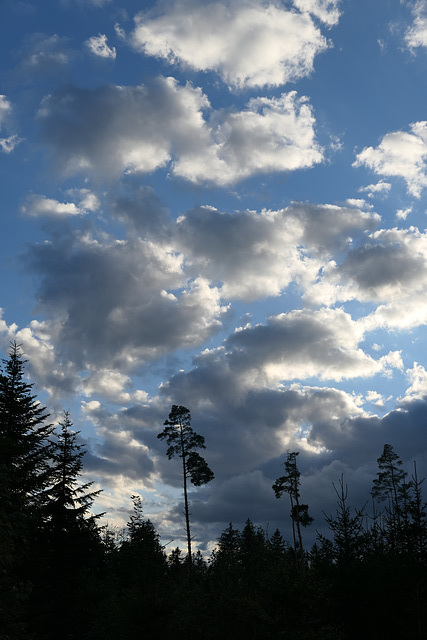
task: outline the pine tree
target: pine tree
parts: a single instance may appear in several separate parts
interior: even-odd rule
[[[305,559],[302,539],[301,526],[305,527],[309,525],[313,522],[313,518],[308,514],[308,505],[299,503],[300,493],[299,489],[300,483],[300,472],[297,466],[296,458],[300,453],[288,451],[286,459],[284,463],[286,474],[278,478],[272,486],[276,498],[280,498],[284,493],[288,493],[290,500],[293,537],[295,556],[298,560],[302,571],[304,571],[305,565]]]
[[[166,439],[168,446],[166,453],[168,459],[178,456],[182,461],[183,488],[184,494],[184,511],[186,527],[188,556],[187,560],[191,566],[192,560],[191,539],[187,482],[188,478],[196,486],[204,485],[213,479],[214,475],[203,457],[195,449],[205,449],[205,438],[197,433],[190,427],[191,419],[190,411],[184,406],[172,405],[168,419],[164,421],[165,428],[157,437],[162,440]]]

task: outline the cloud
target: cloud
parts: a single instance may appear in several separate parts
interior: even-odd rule
[[[15,148],[23,139],[19,138],[16,134],[6,138],[1,138],[0,141],[0,147],[4,153],[11,153]]]
[[[295,92],[283,94],[278,98],[258,98],[250,100],[244,111],[212,111],[208,100],[201,90],[190,85],[181,86],[172,78],[159,78],[149,85],[137,87],[109,86],[94,90],[72,89],[46,97],[39,111],[39,120],[44,141],[51,147],[56,161],[68,175],[82,170],[100,176],[117,176],[123,171],[128,173],[149,172],[169,166],[173,174],[194,182],[212,182],[222,186],[260,173],[295,170],[310,167],[322,160],[322,151],[315,139],[315,121],[306,98],[298,98]],[[210,112],[210,119],[205,119],[204,112]]]
[[[227,308],[221,304],[218,290],[201,277],[188,280],[183,269],[183,256],[172,249],[139,239],[117,240],[101,234],[97,237],[90,233],[73,233],[65,230],[60,238],[32,247],[27,257],[28,263],[41,280],[38,292],[39,310],[45,314],[57,334],[56,338],[66,359],[71,359],[83,368],[89,363],[125,371],[142,362],[154,360],[175,349],[193,347],[212,336],[221,327],[220,318]]]
[[[25,215],[33,217],[39,217],[41,216],[55,218],[64,218],[69,216],[84,215],[91,211],[95,211],[99,208],[100,204],[97,196],[87,189],[72,189],[67,192],[75,200],[77,200],[78,204],[74,202],[60,202],[52,198],[49,198],[43,195],[31,194],[27,197],[25,203],[21,208],[21,212]]]
[[[371,184],[364,187],[358,188],[361,193],[366,192],[369,198],[377,197],[379,195],[387,195],[391,188],[392,184],[384,181],[385,180],[381,180],[375,184]]]
[[[22,346],[23,355],[28,359],[28,368],[32,379],[37,381],[38,388],[44,389],[50,395],[50,407],[63,409],[64,396],[75,393],[79,386],[78,371],[72,361],[63,361],[56,356],[55,345],[57,336],[49,323],[33,320],[28,327],[19,328],[14,322],[9,326],[3,318],[3,311],[0,307],[0,346],[3,353],[8,354],[11,342],[15,341]]]
[[[94,36],[90,38],[86,41],[86,45],[93,54],[99,57],[110,59],[116,59],[116,48],[114,47],[110,48],[107,43],[107,36],[104,34],[99,34],[98,36]]]
[[[2,127],[4,122],[11,112],[12,111],[12,107],[10,102],[6,97],[5,95],[0,95],[0,128]]]
[[[293,0],[294,5],[302,12],[308,12],[315,16],[329,26],[335,25],[338,21],[340,16],[339,6],[342,0]]]
[[[228,86],[235,89],[285,85],[311,73],[315,56],[328,48],[327,41],[313,22],[308,11],[313,13],[330,24],[335,23],[338,17],[335,8],[337,3],[318,0],[301,0],[295,4],[304,13],[286,9],[278,3],[265,3],[258,0],[197,3],[191,0],[185,2],[170,2],[165,6],[164,11],[155,9],[146,13],[142,12],[135,17],[135,28],[132,39],[135,48],[147,55],[164,58],[171,63],[180,62],[198,71],[214,70]]]
[[[332,260],[324,267],[318,280],[307,288],[304,298],[313,304],[333,304],[338,301],[355,300],[387,303],[379,306],[363,320],[367,331],[380,326],[398,329],[414,327],[427,321],[427,307],[425,302],[427,287],[427,235],[412,227],[408,229],[383,229],[371,233],[363,244],[357,244],[350,246],[340,265]]]
[[[323,264],[319,259],[347,246],[349,236],[359,237],[366,229],[375,229],[380,219],[375,213],[368,213],[355,208],[326,205],[295,204],[278,211],[244,211],[233,213],[221,213],[210,207],[201,207],[188,212],[179,218],[174,236],[177,246],[184,252],[189,273],[201,274],[212,282],[221,284],[221,293],[227,299],[241,299],[248,301],[278,295],[292,282],[306,283],[317,277],[317,273]]]
[[[42,216],[63,217],[82,214],[82,212],[73,202],[66,203],[62,203],[50,198],[40,195],[33,194],[27,198],[25,205],[23,205],[21,209],[22,213],[34,217]]]
[[[427,185],[427,121],[421,121],[410,125],[410,133],[399,131],[386,134],[381,141],[378,147],[366,147],[356,156],[356,160],[353,164],[354,167],[366,166],[377,174],[385,176],[394,176],[403,178],[407,185],[408,193],[417,198],[421,197],[421,192]]]
[[[210,132],[211,140],[209,144],[181,154],[174,164],[174,174],[195,182],[211,181],[221,185],[231,184],[254,175],[279,171],[286,172],[311,167],[323,161],[323,151],[318,144],[315,137],[315,120],[306,97],[299,98],[294,91],[276,98],[254,98],[250,100],[246,110],[221,114],[213,114],[210,121]]]
[[[12,106],[10,102],[5,95],[0,95],[0,130],[3,128],[9,119],[12,113]],[[23,141],[21,137],[20,139],[16,133],[5,138],[0,138],[0,148],[4,153],[8,153],[12,152],[19,143]]]
[[[409,49],[413,49],[419,47],[427,47],[427,4],[426,0],[418,0],[416,1],[412,11],[414,16],[414,20],[412,26],[407,31],[405,35],[405,40]]]
[[[21,69],[32,75],[36,73],[41,75],[63,72],[64,66],[68,65],[72,57],[73,53],[69,47],[69,42],[68,38],[59,36],[56,34],[48,36],[45,34],[38,33],[31,36],[26,43],[24,48],[21,53],[22,60],[21,65]]]
[[[196,89],[188,85],[181,88],[173,78],[159,78],[148,86],[130,87],[108,86],[93,90],[74,89],[48,97],[43,102],[39,115],[44,140],[51,145],[55,156],[66,172],[71,173],[81,170],[111,177],[121,173],[150,172],[167,165],[171,161],[172,149],[176,145],[179,154],[185,152],[186,148],[209,144],[209,134],[203,119],[202,110],[209,108],[209,102],[200,89]]]
[[[144,186],[136,185],[133,182],[126,193],[111,198],[110,205],[114,217],[121,222],[130,233],[137,233],[143,237],[147,235],[153,238],[158,238],[169,234],[170,214],[169,210],[161,201],[152,188]]]
[[[376,361],[367,355],[358,346],[364,337],[360,325],[341,309],[321,309],[317,311],[297,310],[270,317],[265,325],[248,326],[237,331],[227,339],[225,346],[229,365],[237,376],[249,371],[257,377],[265,378],[268,384],[288,380],[316,377],[322,380],[332,380],[339,381],[345,378],[367,377],[385,371],[390,367],[401,366],[400,356],[396,358],[392,353]]]

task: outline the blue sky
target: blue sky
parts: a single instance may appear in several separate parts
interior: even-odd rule
[[[5,0],[0,10],[6,31],[0,45],[0,176],[2,191],[0,249],[0,347],[5,355],[12,339],[21,343],[29,361],[28,373],[55,421],[66,408],[88,446],[86,474],[104,489],[97,508],[107,509],[109,523],[126,523],[131,494],[138,492],[163,538],[184,546],[180,469],[166,458],[164,444],[156,439],[173,403],[189,407],[194,429],[206,437],[206,458],[217,477],[208,486],[192,490],[192,522],[197,546],[207,550],[231,520],[238,526],[249,517],[261,525],[278,526],[289,539],[288,506],[277,502],[271,489],[287,450],[300,450],[303,495],[322,529],[322,510],[334,509],[333,483],[344,473],[355,507],[365,503],[383,444],[392,443],[410,471],[413,459],[427,474],[427,363],[424,346],[427,338],[427,106],[427,1],[386,0],[198,1],[45,0],[41,3]]]

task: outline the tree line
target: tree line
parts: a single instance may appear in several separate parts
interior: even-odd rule
[[[177,548],[167,554],[153,523],[144,516],[141,496],[133,495],[127,528],[119,530],[102,525],[102,516],[91,513],[96,494],[91,483],[81,483],[84,452],[67,411],[57,427],[49,423],[49,415],[25,380],[25,363],[19,345],[13,343],[0,371],[0,640],[126,640],[141,639],[266,640],[425,639],[427,635],[427,508],[415,463],[409,475],[391,444],[384,445],[370,495],[363,509],[353,509],[348,502],[348,489],[343,476],[333,486],[337,505],[335,514],[324,514],[329,534],[321,533],[310,550],[303,546],[303,528],[314,523],[301,494],[298,452],[287,451],[283,473],[271,486],[276,498],[288,496],[293,539],[288,542],[277,528],[272,534],[249,519],[240,531],[231,522],[220,535],[215,549],[207,559],[192,549],[187,481],[199,486],[213,480],[214,474],[198,451],[205,448],[205,439],[192,429],[189,409],[174,404],[158,438],[166,441],[168,458],[181,458],[187,552]]]

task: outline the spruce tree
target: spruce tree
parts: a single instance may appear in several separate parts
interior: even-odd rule
[[[81,431],[73,431],[69,412],[65,411],[63,421],[59,423],[60,431],[56,433],[56,439],[52,454],[52,467],[51,472],[52,484],[49,490],[50,504],[49,509],[50,521],[53,528],[65,532],[69,532],[79,528],[97,530],[96,520],[103,514],[93,515],[90,511],[96,497],[102,490],[91,491],[93,482],[79,484],[78,479],[82,472],[83,466],[82,460],[85,454],[85,446],[77,443],[77,437]]]
[[[47,498],[46,490],[51,482],[51,469],[50,462],[52,451],[52,444],[50,438],[54,427],[46,422],[49,415],[32,393],[33,385],[24,381],[24,370],[26,362],[22,357],[20,346],[15,341],[11,346],[9,358],[3,360],[3,366],[0,375],[0,462],[1,486],[7,488],[11,504],[33,514],[44,505]]]
[[[44,509],[48,497],[47,493],[51,478],[50,458],[52,451],[51,437],[53,426],[47,423],[48,414],[32,392],[33,385],[24,380],[25,363],[20,346],[12,342],[8,359],[3,359],[0,374],[0,582],[0,636],[25,637],[26,633],[25,619],[27,615],[28,601],[34,588],[34,572],[33,559],[37,554],[37,540],[43,523]]]

